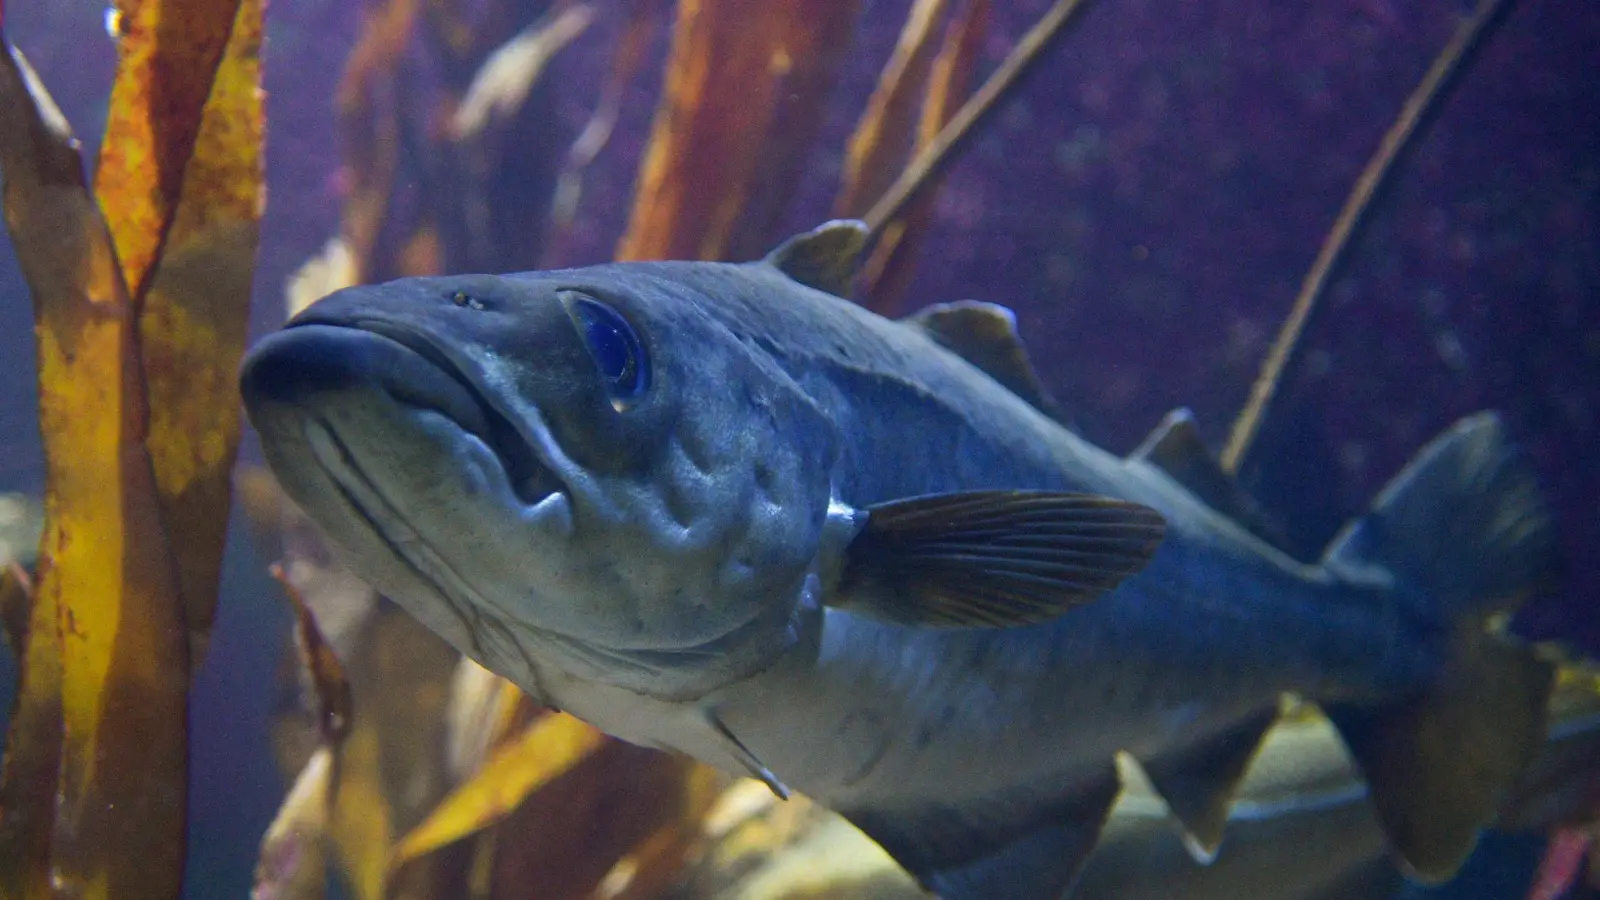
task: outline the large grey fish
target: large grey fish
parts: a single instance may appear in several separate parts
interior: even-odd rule
[[[628,263],[550,272],[409,279],[340,291],[316,303],[251,351],[241,390],[273,472],[367,579],[468,655],[540,698],[628,741],[675,750],[803,792],[848,816],[927,886],[948,898],[1056,898],[1069,886],[1117,795],[1116,752],[1136,757],[1203,855],[1216,851],[1234,786],[1287,691],[1321,702],[1363,770],[1389,839],[1416,875],[1440,878],[1455,869],[1542,738],[1550,668],[1526,649],[1487,635],[1488,621],[1549,581],[1554,539],[1530,472],[1489,413],[1466,419],[1430,444],[1315,564],[1302,564],[1273,546],[1179,415],[1128,459],[1101,451],[1055,421],[1002,308],[970,303],[941,306],[896,323],[839,297],[864,239],[860,223],[828,223],[753,263]]]

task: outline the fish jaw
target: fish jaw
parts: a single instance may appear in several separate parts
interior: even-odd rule
[[[266,458],[288,495],[314,518],[364,578],[464,652],[520,681],[536,681],[525,654],[511,651],[502,622],[516,622],[518,610],[533,602],[516,570],[540,559],[558,559],[572,532],[571,499],[551,469],[528,475],[520,493],[491,437],[490,415],[467,386],[412,349],[378,333],[357,328],[311,325],[277,332],[253,348],[242,371],[241,390],[251,422],[260,433]],[[463,547],[501,547],[505,533],[516,533],[540,551],[520,560],[479,553],[471,566],[461,564]],[[548,486],[540,495],[524,494],[535,481]]]

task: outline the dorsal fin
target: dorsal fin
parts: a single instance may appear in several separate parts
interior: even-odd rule
[[[852,279],[860,264],[870,233],[865,223],[857,220],[831,220],[811,230],[788,239],[767,255],[764,261],[773,266],[795,281],[810,287],[842,297],[848,297]]]
[[[1052,418],[1060,419],[1060,410],[1048,393],[1033,367],[1017,331],[1014,312],[998,304],[969,300],[930,306],[902,320],[921,329],[933,340],[981,370],[1003,386]]]
[[[1161,423],[1130,456],[1147,462],[1163,471],[1214,509],[1232,519],[1262,540],[1285,552],[1291,552],[1288,540],[1270,520],[1257,501],[1242,490],[1231,476],[1224,471],[1204,443],[1191,410],[1180,408],[1168,414]]]

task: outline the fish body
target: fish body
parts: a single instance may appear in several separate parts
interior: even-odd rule
[[[320,301],[252,352],[242,378],[246,403],[277,476],[366,577],[462,650],[543,700],[628,741],[680,751],[806,794],[842,812],[945,898],[1059,896],[1096,840],[1119,787],[1113,755],[1132,753],[1185,825],[1197,855],[1216,851],[1231,792],[1286,691],[1326,704],[1365,768],[1392,839],[1420,874],[1444,874],[1464,857],[1496,794],[1538,746],[1549,671],[1521,650],[1482,637],[1482,621],[1542,581],[1551,551],[1547,516],[1492,416],[1471,418],[1432,445],[1315,565],[1292,560],[1216,497],[1219,474],[1191,451],[1192,431],[1181,418],[1127,459],[1097,448],[1054,420],[995,309],[947,308],[907,321],[887,321],[827,291],[854,226],[829,226],[796,239],[760,263],[633,263],[518,275],[413,279],[343,291]],[[966,627],[1023,594],[1088,598],[1065,612]],[[1428,734],[1485,729],[1482,758],[1439,768]],[[1131,510],[1155,510],[1165,531],[1146,559],[1119,537],[1145,527]],[[1075,550],[1050,557],[1037,523],[1048,516]],[[1463,689],[1504,698],[1465,709]]]
[[[1226,851],[1210,864],[1197,864],[1181,845],[1164,802],[1134,765],[1118,760],[1124,789],[1073,893],[1074,900],[1314,900],[1364,900],[1411,895],[1389,857],[1383,832],[1337,733],[1325,718],[1303,708],[1281,719],[1264,738],[1230,809]],[[859,832],[835,816],[817,815],[780,845],[766,849],[755,868],[738,864],[778,826],[779,811],[770,811],[719,837],[707,856],[685,876],[683,896],[721,900],[790,900],[823,895],[838,900],[881,900],[924,896],[915,882]],[[1593,670],[1573,667],[1564,671],[1549,705],[1550,730],[1536,760],[1503,801],[1492,829],[1502,837],[1499,860],[1482,845],[1472,858],[1480,879],[1455,879],[1441,896],[1482,897],[1482,872],[1492,867],[1503,884],[1527,878],[1526,870],[1503,859],[1508,839],[1591,823],[1600,735],[1600,694]],[[749,802],[732,794],[733,805]]]

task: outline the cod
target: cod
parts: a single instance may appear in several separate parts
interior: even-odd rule
[[[1232,794],[1286,693],[1317,702],[1329,714],[1365,780],[1387,840],[1412,876],[1448,877],[1542,742],[1552,666],[1492,626],[1554,577],[1555,539],[1532,472],[1489,412],[1466,418],[1430,443],[1313,564],[1288,555],[1205,449],[1189,416],[1176,413],[1126,459],[1096,448],[1060,422],[1002,306],[962,301],[891,322],[843,297],[867,236],[860,222],[832,222],[789,240],[760,261],[623,263],[547,272],[419,278],[344,289],[318,301],[253,348],[241,371],[242,396],[273,473],[364,578],[461,651],[544,702],[632,743],[676,751],[835,808],[945,900],[1057,898],[1069,889],[1119,793],[1118,754],[1137,760],[1202,860],[1218,851]]]

